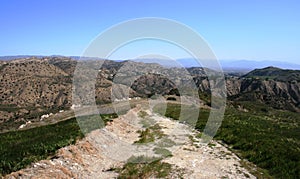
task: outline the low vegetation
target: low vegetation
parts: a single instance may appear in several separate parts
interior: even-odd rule
[[[167,149],[163,148],[154,148],[155,155],[156,154],[160,155],[164,158],[167,157],[171,157],[172,156],[172,152]]]
[[[0,111],[4,111],[6,112],[13,113],[11,118],[1,123],[0,128],[0,133],[8,131],[17,130],[20,125],[25,123],[23,122],[26,121],[39,121],[41,116],[45,114],[48,114],[53,113],[53,114],[57,113],[61,110],[65,110],[67,108],[47,108],[45,107],[37,109],[34,107],[29,107],[23,108],[25,107],[19,107],[13,104],[1,105],[0,103]],[[20,114],[22,110],[28,111],[28,113],[24,114]],[[22,120],[19,119],[21,118]]]
[[[207,121],[208,117],[210,113],[210,110],[206,109],[197,109],[197,107],[193,105],[180,105],[172,103],[168,103],[167,108],[167,109],[164,114],[163,111],[160,105],[158,105],[154,107],[154,111],[165,116],[173,119],[178,120],[183,123],[193,126],[197,125],[199,127],[204,128]]]
[[[258,173],[254,173],[257,177],[269,178],[273,177],[278,178],[298,178],[300,175],[300,126],[299,128],[300,117],[298,113],[273,109],[261,104],[257,104],[246,102],[241,102],[237,105],[244,107],[249,112],[242,111],[235,108],[235,104],[227,108],[223,122],[215,138],[225,143],[241,157],[246,159],[255,164],[259,167],[268,170]],[[187,108],[187,106],[174,104],[168,104],[167,110],[164,115],[178,120],[181,108]],[[200,109],[199,118],[195,127],[195,128],[202,132],[206,124],[209,113],[209,110]],[[157,106],[156,111],[159,112],[159,106]]]
[[[115,113],[111,113],[113,114],[106,114],[94,115],[87,116],[77,117],[77,122],[79,125],[82,133],[85,134],[86,134],[96,129],[98,129],[104,127],[107,123],[108,122],[112,121],[112,119],[117,117],[119,116]]]
[[[145,118],[141,119],[139,123],[144,127],[142,128],[148,128],[153,125],[155,124],[155,120],[149,117],[150,118]]]
[[[166,137],[164,137],[158,141],[157,146],[162,147],[160,148],[167,147],[171,147],[177,144],[172,140]]]
[[[33,128],[27,130],[17,131],[13,131],[0,134],[0,176],[16,171],[25,167],[33,162],[47,158],[53,156],[58,149],[71,144],[74,144],[76,141],[84,136],[75,118],[60,122],[55,124]],[[101,116],[105,123],[118,115],[114,114],[103,114]],[[95,119],[95,116],[87,116],[86,119]],[[93,129],[88,127],[87,127],[87,129]]]
[[[240,102],[236,103],[232,103],[227,107],[224,119],[215,138],[225,143],[239,156],[255,164],[255,166],[245,160],[241,161],[242,165],[250,170],[256,176],[260,178],[298,178],[300,174],[300,126],[299,128],[300,117],[298,113],[281,110],[276,110],[260,103],[248,102]],[[86,132],[98,128],[94,123],[86,123],[86,131],[81,130],[76,119],[74,118],[69,120],[50,125],[33,128],[27,130],[7,132],[0,134],[0,176],[24,168],[33,162],[53,156],[57,149],[75,143],[77,139],[82,138]],[[142,158],[133,157],[120,169],[116,169],[121,178],[145,178],[154,176],[163,178],[169,175],[171,171],[171,165],[163,162],[158,158],[147,163],[133,161],[146,160]],[[153,149],[155,153],[164,157],[171,156],[170,152],[164,148],[174,144],[174,142],[164,137],[160,126],[148,123],[145,127],[145,129],[140,131],[140,139],[134,143],[140,144],[152,142],[159,138],[158,148]],[[197,111],[195,106],[180,105],[172,103],[168,103],[166,114],[161,110],[160,106],[156,106],[154,110],[163,115],[188,124],[194,124],[190,119],[194,114],[193,111]],[[200,109],[195,128],[201,132],[205,127],[210,110],[206,109]],[[108,114],[106,115],[100,115],[104,122],[98,121],[99,117],[95,115],[85,117],[85,120],[94,122],[104,125],[113,118],[117,117],[117,114]],[[140,116],[146,118],[147,115],[141,113]],[[185,114],[180,112],[184,107]],[[258,170],[252,169],[258,166]]]
[[[148,114],[146,111],[139,111],[138,116],[142,118],[144,118],[149,115]]]
[[[161,132],[161,127],[157,124],[154,125],[149,127],[144,130],[139,130],[138,133],[140,134],[139,138],[140,138],[139,140],[134,142],[134,143],[139,144],[141,144],[153,142],[156,140],[154,139],[161,139],[164,135],[162,131]]]
[[[121,168],[115,169],[115,171],[119,173],[119,174],[118,178],[122,179],[127,178],[137,179],[138,178],[154,178],[152,177],[159,178],[166,178],[172,171],[172,166],[171,164],[162,162],[161,159],[157,158],[143,156],[139,156],[135,157],[135,156],[130,158],[126,164]]]

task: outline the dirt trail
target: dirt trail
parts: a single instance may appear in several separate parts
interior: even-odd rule
[[[164,157],[163,162],[169,163],[184,171],[182,178],[256,178],[242,167],[239,162],[239,158],[223,146],[214,141],[209,145],[204,145],[196,138],[197,132],[185,125],[153,113],[148,110],[144,110],[149,114],[145,116],[140,116],[141,106],[130,110],[127,114],[115,119],[104,128],[93,131],[75,145],[68,146],[60,149],[52,159],[44,160],[34,163],[29,167],[6,176],[5,178],[115,178],[119,175],[110,169],[123,166],[131,156],[143,156],[162,157],[160,154],[155,153],[155,148],[163,148],[171,152],[173,156]],[[133,143],[140,139],[138,131],[155,124],[159,125],[160,129],[162,133],[162,137],[155,139],[155,141],[150,143],[137,145]]]

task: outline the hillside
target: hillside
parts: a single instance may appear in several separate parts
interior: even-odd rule
[[[66,147],[60,151],[70,150],[66,146],[76,143],[76,139],[83,137],[74,116],[74,111],[70,109],[72,105],[72,86],[75,67],[80,62],[67,57],[31,57],[5,61],[0,61],[0,130],[1,146],[9,146],[14,148],[0,148],[2,158],[3,171],[8,172],[19,170],[33,162],[38,162],[37,167],[30,167],[19,172],[43,172],[38,161],[54,155],[59,148]],[[299,141],[299,130],[300,94],[299,71],[269,67],[262,69],[257,69],[241,77],[227,75],[225,76],[227,103],[225,118],[216,136],[220,143],[224,143],[241,158],[245,158],[254,163],[249,166],[243,161],[241,165],[250,170],[252,174],[258,177],[270,177],[269,174],[277,177],[292,178],[299,173],[297,169]],[[200,133],[206,123],[211,107],[211,85],[220,85],[217,76],[218,72],[200,67],[186,68],[166,68],[154,63],[147,64],[139,62],[127,61],[118,62],[97,59],[97,63],[103,63],[99,70],[96,65],[90,67],[98,72],[95,83],[95,100],[102,114],[117,115],[112,102],[116,103],[124,110],[128,109],[122,103],[129,102],[132,107],[143,102],[148,107],[158,105],[154,101],[173,103],[163,113],[164,107],[159,107],[158,113],[177,120],[181,110],[181,103],[190,110],[199,105],[201,112],[194,128]],[[66,158],[70,158],[69,153],[65,156],[55,156],[53,160],[42,161],[42,167],[47,166],[49,170],[65,171],[64,175],[77,176],[80,167],[75,170],[72,165],[74,158],[70,159],[71,165],[67,164],[63,167],[56,168],[56,162],[64,163]],[[116,171],[123,175],[137,167],[142,170],[148,169],[148,165],[141,167],[124,163],[122,168],[108,168],[110,174]],[[150,128],[146,131],[134,133],[134,135],[140,134],[141,138],[134,138],[140,142],[154,139]],[[195,150],[186,145],[187,150],[171,151],[177,156],[184,152],[191,158],[196,158],[191,151],[201,152],[203,148]],[[178,163],[182,158],[172,157],[182,168],[190,168],[197,164],[197,160],[191,165],[184,162]],[[81,106],[81,117],[88,114],[88,106]],[[218,174],[214,173],[213,176],[232,176],[226,170]],[[71,147],[84,155],[80,145]],[[174,165],[170,160],[168,164],[164,162],[162,166],[167,168]],[[89,83],[82,83],[82,89],[90,89]],[[200,100],[192,96],[195,92],[199,92]],[[206,72],[210,73],[213,79],[209,82]],[[182,115],[189,119],[193,112]],[[203,153],[207,154],[210,149],[204,147]],[[56,134],[62,137],[54,139],[50,137]],[[113,121],[104,116],[109,125]],[[189,87],[191,82],[195,84],[195,89]],[[166,150],[156,149],[161,152],[170,154]],[[27,152],[15,150],[16,146]],[[254,169],[257,166],[267,170]],[[89,126],[94,130],[99,126]],[[63,130],[64,126],[73,130]],[[233,172],[234,176],[243,177]],[[125,94],[127,89],[129,92],[129,96]],[[38,136],[45,133],[45,137]],[[69,173],[70,167],[74,169]],[[171,125],[173,121],[167,121]],[[210,147],[218,144],[213,143]],[[210,167],[202,170],[209,170]],[[90,172],[85,175],[92,175]],[[48,141],[43,141],[44,137]],[[51,166],[54,161],[55,166]],[[152,117],[156,115],[151,113]],[[58,128],[52,132],[54,128]]]
[[[54,113],[64,109],[70,108],[72,104],[72,84],[73,74],[76,67],[77,61],[67,57],[31,57],[29,58],[19,59],[8,61],[1,61],[0,66],[0,83],[2,87],[0,90],[0,123],[6,122],[0,127],[2,129],[19,126],[27,121],[37,121],[44,114]],[[198,67],[194,67],[186,69],[180,68],[165,68],[157,64],[146,64],[139,62],[126,61],[118,62],[104,60],[96,80],[95,89],[95,99],[98,104],[112,103],[112,86],[115,84],[122,88],[126,86],[130,87],[130,92],[129,97],[150,97],[154,95],[180,95],[178,90],[182,89],[194,82],[199,90],[201,98],[203,104],[210,105],[210,83],[206,75],[206,72],[214,73],[214,71]],[[291,70],[284,70],[272,67],[262,69],[258,69],[251,72],[240,78],[228,76],[226,77],[227,95],[231,101],[257,101],[274,107],[278,109],[284,109],[299,112],[300,90],[300,83],[299,71]],[[116,98],[122,99],[127,97],[122,91],[113,91]],[[186,91],[187,94],[192,92]]]
[[[71,108],[72,102],[72,86],[73,74],[76,67],[77,61],[71,59],[66,57],[45,57],[41,58],[33,57],[28,58],[22,58],[14,60],[1,62],[0,67],[0,83],[2,88],[0,90],[0,123],[5,122],[12,123],[16,122],[19,125],[29,120],[39,120],[40,115],[58,112],[59,110]],[[188,73],[178,69],[166,69],[157,64],[147,64],[136,62],[127,61],[119,62],[105,60],[99,72],[95,84],[96,89],[95,94],[96,102],[100,104],[112,102],[111,95],[111,89],[113,84],[122,85],[130,85],[127,83],[132,83],[129,97],[147,97],[156,94],[166,95],[173,91],[175,87],[173,82],[181,75],[183,80],[187,80],[185,76]],[[119,99],[125,98],[124,94],[113,94]],[[167,80],[166,75],[172,78]],[[159,72],[162,75],[154,75]],[[197,75],[203,75],[203,72]],[[137,75],[140,77],[136,79]]]
[[[274,81],[288,82],[293,83],[300,82],[300,70],[286,70],[274,67],[268,67],[266,68],[260,69],[256,69],[243,76],[243,77],[248,78],[257,78],[266,80],[271,79],[276,80]]]
[[[260,102],[269,106],[273,107],[277,109],[284,109],[293,111],[300,112],[300,71],[296,70],[285,70],[273,67],[270,67],[262,69],[257,69],[252,71],[240,78],[227,78],[227,86],[229,97],[229,99],[236,101],[253,101]]]

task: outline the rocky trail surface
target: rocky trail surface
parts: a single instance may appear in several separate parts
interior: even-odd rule
[[[199,133],[186,125],[178,122],[158,115],[140,107],[136,107],[125,114],[108,123],[105,128],[95,130],[90,133],[83,139],[72,145],[59,149],[55,155],[51,158],[34,163],[27,168],[10,174],[3,178],[103,178],[117,178],[119,175],[118,171],[112,169],[120,168],[134,157],[145,156],[150,160],[154,160],[159,158],[163,162],[171,164],[173,169],[180,172],[171,172],[167,178],[256,178],[240,165],[239,158],[225,147],[214,141],[208,145],[201,143],[200,139],[197,137]],[[152,162],[150,161],[139,161],[142,162]],[[157,178],[153,176],[150,178]]]

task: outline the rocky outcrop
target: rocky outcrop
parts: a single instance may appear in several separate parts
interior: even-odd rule
[[[279,109],[284,109],[293,111],[300,112],[300,82],[297,82],[300,78],[294,79],[291,81],[276,80],[284,77],[277,77],[273,79],[264,79],[267,77],[264,75],[268,75],[277,74],[274,72],[274,68],[271,68],[271,72],[266,72],[266,69],[264,69],[264,73],[256,73],[255,71],[248,74],[241,78],[227,78],[226,82],[227,86],[227,91],[229,99],[237,101],[256,101],[261,102],[268,105],[268,106],[273,107]],[[255,74],[256,76],[251,78],[248,76]],[[298,73],[298,71],[293,71],[293,73]],[[259,74],[264,76],[260,78]],[[293,77],[296,75],[292,75]]]
[[[145,97],[150,97],[157,94],[164,95],[170,94],[171,92],[171,90],[176,89],[176,85],[171,81],[167,78],[166,78],[161,75],[153,74],[150,74],[142,76],[136,80],[135,81],[132,85],[131,88],[137,92],[137,93],[141,94]]]
[[[300,112],[300,83],[294,83],[284,82],[272,80],[248,79],[242,79],[241,81],[240,90],[238,94],[232,96],[234,100],[246,100],[251,101],[256,100],[264,103],[272,107],[280,109],[285,109]]]

